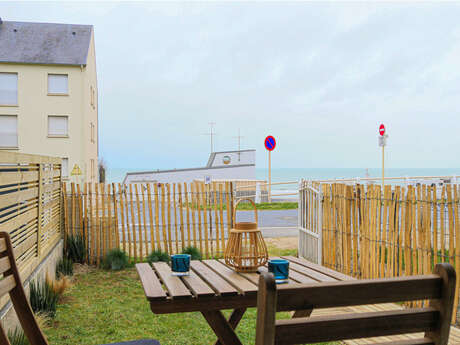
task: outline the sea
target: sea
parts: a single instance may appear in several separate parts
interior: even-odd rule
[[[377,178],[381,177],[381,169],[377,168],[284,168],[272,168],[272,183],[281,182],[295,182],[304,179],[325,179],[356,178],[373,177]],[[460,168],[389,168],[385,170],[385,177],[402,177],[425,176],[460,176]],[[110,168],[107,170],[107,182],[122,182],[127,172],[142,171],[151,170],[149,169]],[[268,169],[256,168],[256,178],[262,180],[268,180]],[[282,190],[286,191],[295,189],[295,185],[274,185],[272,189]]]

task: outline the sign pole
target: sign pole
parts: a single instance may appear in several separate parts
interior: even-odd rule
[[[385,145],[383,145],[382,148],[382,191],[384,188],[384,149]]]
[[[264,143],[266,148],[268,152],[268,198],[268,202],[271,203],[271,151],[275,149],[276,145],[276,141],[274,137],[270,135],[265,138],[265,142]]]
[[[268,202],[271,203],[271,151],[268,151],[268,166],[269,184],[269,189]]]

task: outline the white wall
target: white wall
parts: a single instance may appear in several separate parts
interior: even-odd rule
[[[223,179],[227,180],[240,179],[256,179],[255,166],[224,167],[224,168],[208,168],[192,169],[173,171],[175,170],[160,172],[138,173],[128,174],[125,179],[124,183],[147,182],[172,183],[179,182],[192,182],[197,179],[203,181],[205,176],[210,176],[214,179]]]

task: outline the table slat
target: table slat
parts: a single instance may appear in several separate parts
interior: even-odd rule
[[[309,261],[305,259],[292,256],[283,256],[282,258],[286,259],[290,261],[307,267],[314,270],[330,276],[337,279],[338,280],[356,280],[356,279],[352,277],[325,267]]]
[[[188,288],[184,284],[180,278],[171,274],[171,268],[164,262],[153,262],[153,267],[158,274],[168,291],[170,296],[174,299],[181,298],[191,298],[192,294]]]
[[[300,273],[294,270],[290,269],[289,270],[289,280],[295,283],[295,282],[302,283],[317,283],[317,281],[310,277]],[[279,257],[271,257],[268,259],[282,259]],[[268,269],[268,263],[264,266]]]
[[[294,262],[290,262],[290,270],[293,270],[305,275],[319,282],[336,281],[338,280],[327,275],[320,273],[309,268],[298,264]]]
[[[205,281],[219,294],[223,296],[226,295],[235,295],[239,292],[225,280],[203,263],[199,261],[192,261],[191,264],[192,269]]]
[[[195,272],[191,270],[189,276],[185,276],[181,278],[186,286],[191,290],[196,297],[205,297],[214,296],[216,295],[213,289],[206,284]]]
[[[148,300],[166,300],[167,296],[161,285],[159,280],[152,269],[149,264],[145,263],[140,263],[135,265],[140,278],[146,296]]]
[[[258,290],[258,287],[252,283],[235,271],[215,260],[204,260],[203,262],[240,291],[240,293],[245,294],[256,294]]]

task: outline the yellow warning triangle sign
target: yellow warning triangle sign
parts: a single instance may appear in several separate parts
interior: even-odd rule
[[[71,174],[72,176],[77,175],[82,175],[82,172],[80,168],[77,164],[75,164],[71,172]]]

